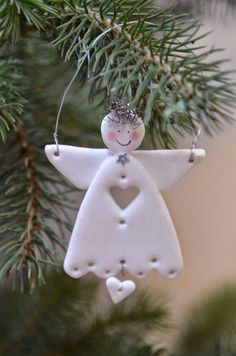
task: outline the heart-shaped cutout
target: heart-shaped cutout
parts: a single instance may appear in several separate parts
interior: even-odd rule
[[[114,277],[111,277],[106,280],[106,282],[107,288],[113,302],[116,303],[117,303],[124,299],[134,292],[136,288],[136,286],[134,282],[130,280],[122,281],[122,282],[118,280],[118,279]]]
[[[117,186],[112,186],[111,188],[110,186],[110,191],[111,195],[116,203],[121,209],[125,209],[137,196],[139,194],[139,190],[138,188],[134,186],[124,189]]]

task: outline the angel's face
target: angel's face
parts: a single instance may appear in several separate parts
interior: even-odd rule
[[[145,132],[145,128],[141,118],[135,126],[131,123],[127,123],[111,121],[106,116],[103,120],[101,126],[101,130],[102,138],[105,144],[112,152],[117,153],[126,153],[134,150],[139,147],[143,139]]]

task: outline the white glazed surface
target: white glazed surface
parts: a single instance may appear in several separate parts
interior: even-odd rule
[[[134,124],[119,122],[109,121],[109,115],[103,119],[101,126],[101,130],[102,138],[106,146],[114,153],[127,153],[137,149],[140,145],[142,141],[145,134],[145,127],[141,119],[140,119]]]
[[[114,303],[118,303],[127,297],[135,291],[136,287],[135,283],[134,282],[130,280],[122,281],[122,282],[118,280],[118,279],[114,277],[111,277],[106,280],[106,282],[107,288],[112,300]]]
[[[175,183],[206,155],[204,150],[195,150],[195,159],[193,164],[188,162],[190,150],[173,150],[141,151],[133,152],[127,155],[128,162],[123,165],[118,160],[118,156],[105,149],[90,149],[60,145],[60,156],[55,156],[56,145],[47,145],[46,153],[51,163],[74,184],[83,190],[89,187],[79,211],[70,241],[64,264],[65,271],[72,277],[78,278],[90,271],[103,278],[107,278],[116,275],[121,269],[121,260],[125,269],[134,276],[140,278],[144,277],[150,270],[155,269],[165,278],[176,278],[182,268],[182,257],[174,226],[171,219],[167,208],[160,194],[159,189],[166,189]],[[120,208],[110,194],[110,187],[118,187],[124,189],[131,187],[138,187],[139,193],[133,201],[124,209]]]

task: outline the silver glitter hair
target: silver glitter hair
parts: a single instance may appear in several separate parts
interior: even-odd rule
[[[141,123],[142,121],[140,116],[141,116],[140,110],[136,108],[130,108],[129,103],[123,101],[119,98],[114,98],[116,99],[112,99],[111,103],[107,111],[107,120],[110,122],[125,124],[129,123],[130,124],[135,127],[138,127]]]

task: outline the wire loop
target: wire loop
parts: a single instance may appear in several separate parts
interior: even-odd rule
[[[201,128],[199,128],[195,137],[192,143],[192,145],[190,153],[189,162],[192,163],[194,162],[194,157],[195,155],[194,150],[196,149],[197,145],[197,141],[201,133]]]
[[[88,47],[83,43],[83,46],[82,53],[85,53],[83,57],[79,60],[78,61],[78,66],[71,80],[65,90],[62,97],[59,107],[56,119],[54,134],[53,135],[54,141],[56,145],[56,150],[55,155],[58,156],[60,155],[59,146],[58,128],[59,122],[60,117],[65,98],[70,88],[77,76],[85,60],[90,58],[90,52],[91,50],[102,37],[113,30],[120,27],[124,26],[123,22],[114,26],[101,33],[101,34],[94,39]],[[137,22],[135,21],[130,21],[125,24],[127,25],[132,24]],[[79,35],[77,39],[80,43],[82,41]]]
[[[125,271],[124,262],[121,262],[121,281],[123,282],[125,279]]]
[[[90,57],[90,51],[103,36],[115,29],[124,26],[123,22],[114,26],[101,33],[100,35],[96,37],[88,47],[83,43],[83,47],[82,52],[84,55],[82,58],[78,60],[78,66],[71,80],[65,90],[62,97],[59,107],[56,119],[54,134],[53,135],[54,141],[56,145],[56,150],[55,155],[58,156],[60,155],[59,146],[58,128],[59,122],[60,117],[65,98],[70,88],[77,76],[83,64],[88,57],[88,61]],[[189,162],[194,162],[194,151],[196,148],[196,144],[201,132],[201,127],[198,131],[196,136],[192,143],[191,151],[190,153]],[[150,92],[154,91],[153,90],[153,81],[151,81],[150,86]],[[136,21],[131,21],[126,23],[126,25],[136,23]],[[79,35],[77,39],[79,43],[80,42],[82,41]]]
[[[84,62],[88,55],[88,51],[89,52],[88,50],[78,63],[80,62],[71,80],[65,90],[62,97],[58,111],[56,121],[54,133],[53,135],[57,150],[56,149],[55,155],[58,156],[60,155],[59,146],[58,129],[59,121],[62,109],[65,99],[66,96],[70,88],[77,76]]]
[[[56,150],[55,155],[58,156],[59,156],[60,153],[59,152],[58,135],[55,131],[53,135],[56,146]]]

